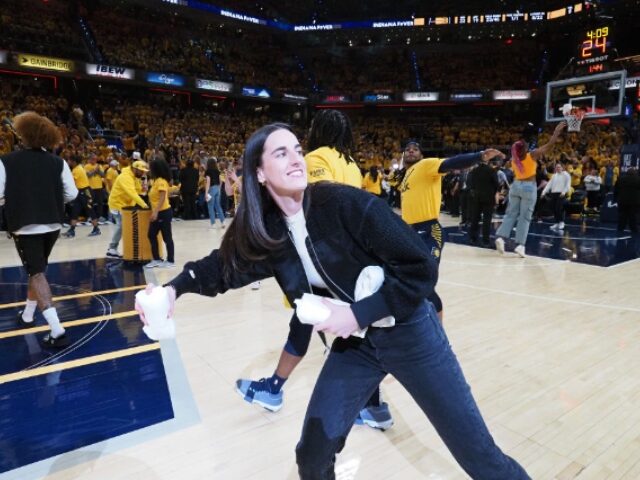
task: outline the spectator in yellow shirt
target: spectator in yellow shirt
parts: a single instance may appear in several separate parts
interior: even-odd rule
[[[151,162],[150,167],[150,176],[153,182],[149,193],[149,199],[152,210],[148,233],[148,237],[151,245],[153,260],[146,265],[145,268],[152,268],[156,267],[167,268],[175,267],[174,258],[174,245],[171,226],[172,218],[172,210],[169,201],[169,194],[171,178],[171,174],[169,166],[165,160],[157,159]],[[166,262],[162,260],[159,253],[158,240],[158,234],[160,231],[167,250],[167,257]]]
[[[81,158],[77,155],[71,155],[68,161],[74,181],[79,194],[71,204],[71,213],[70,226],[67,232],[62,235],[66,238],[75,238],[75,229],[79,216],[83,215],[90,217],[93,228],[89,236],[99,236],[101,232],[98,226],[98,217],[93,207],[93,199],[89,180],[86,172],[81,162]]]
[[[363,182],[363,188],[367,191],[377,196],[381,196],[382,192],[382,176],[380,173],[378,168],[372,165],[369,170],[365,176]]]
[[[90,154],[90,155],[84,167],[89,182],[89,186],[91,190],[92,203],[92,207],[96,216],[97,216],[99,221],[102,216],[103,218],[104,202],[104,187],[103,180],[105,173],[100,164],[98,164],[98,158],[96,154]]]
[[[123,208],[137,205],[142,208],[148,208],[147,204],[140,196],[138,192],[139,184],[137,180],[149,171],[147,164],[141,160],[137,160],[129,167],[125,167],[114,183],[108,203],[110,211],[115,221],[116,225],[112,239],[106,254],[109,257],[122,258],[117,249],[122,236],[122,216],[121,212]]]

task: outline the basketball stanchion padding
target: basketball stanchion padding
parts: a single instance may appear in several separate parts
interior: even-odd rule
[[[123,251],[123,260],[131,262],[146,262],[153,259],[152,255],[151,246],[148,237],[148,231],[150,222],[151,210],[132,207],[127,207],[122,209],[122,229]],[[160,257],[163,258],[163,244],[161,235],[158,233],[159,251]]]

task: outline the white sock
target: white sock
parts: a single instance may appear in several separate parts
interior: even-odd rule
[[[54,307],[50,307],[42,312],[45,318],[51,329],[51,334],[53,338],[57,338],[65,333],[65,329],[61,326],[59,318],[58,318],[56,309]]]
[[[24,322],[30,323],[34,321],[33,317],[37,306],[37,300],[31,300],[27,299],[26,301],[26,305],[24,309],[22,314],[22,318]]]

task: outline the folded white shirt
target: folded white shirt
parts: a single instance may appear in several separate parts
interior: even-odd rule
[[[175,322],[168,316],[170,305],[168,293],[166,287],[156,286],[149,295],[144,289],[136,293],[136,300],[143,310],[147,324],[143,327],[143,331],[150,339],[155,341],[165,339],[175,338]]]
[[[305,293],[302,298],[294,300],[297,316],[302,323],[313,325],[321,323],[329,317],[330,311],[321,300],[327,297],[318,296],[313,294]],[[357,280],[355,288],[355,301],[361,300],[377,292],[384,282],[384,272],[382,268],[378,266],[368,266],[362,270]],[[392,315],[381,319],[373,323],[372,326],[382,328],[387,328],[395,326],[395,319]],[[364,338],[367,328],[354,332],[352,336]],[[349,306],[349,304],[340,300],[327,298],[328,300],[337,305]]]

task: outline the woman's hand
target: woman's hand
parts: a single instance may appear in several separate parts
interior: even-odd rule
[[[360,328],[350,307],[347,306],[337,305],[327,299],[323,299],[323,304],[331,311],[328,319],[314,327],[314,331],[321,331],[330,333],[343,338],[347,338],[354,332]]]
[[[150,221],[153,222],[157,220],[158,216],[158,212],[153,210],[150,216]]]

